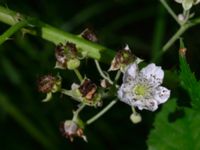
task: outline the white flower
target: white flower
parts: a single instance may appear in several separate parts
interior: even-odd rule
[[[200,1],[200,0],[174,0],[178,3],[181,3],[184,9],[184,10],[188,10],[193,6],[191,5],[195,5],[199,3]]]
[[[118,97],[121,101],[126,103],[133,107],[137,107],[141,110],[144,109],[152,111],[155,111],[158,107],[158,105],[167,101],[170,95],[170,90],[162,86],[159,85],[161,85],[163,81],[164,73],[162,69],[154,64],[150,64],[144,68],[143,68],[140,72],[136,63],[133,63],[128,66],[126,71],[125,71],[123,79],[123,83],[119,89],[118,92]]]

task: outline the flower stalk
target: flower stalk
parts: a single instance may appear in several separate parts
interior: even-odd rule
[[[83,80],[83,78],[81,74],[78,69],[74,69],[74,71],[80,82],[84,81]]]
[[[111,84],[113,84],[113,82],[109,77],[104,74],[99,64],[98,60],[95,60],[95,62],[97,69],[101,76]]]
[[[111,101],[107,106],[94,116],[88,120],[86,122],[87,125],[90,125],[91,124],[98,119],[103,115],[111,108],[117,103],[117,100],[115,99]]]

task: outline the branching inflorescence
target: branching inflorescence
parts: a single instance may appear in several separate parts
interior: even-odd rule
[[[38,86],[39,92],[47,94],[43,102],[47,102],[52,99],[53,93],[60,93],[70,97],[77,102],[77,109],[73,113],[73,117],[62,122],[60,126],[60,130],[65,137],[73,141],[75,137],[79,137],[86,141],[87,141],[86,135],[84,133],[84,128],[95,121],[109,110],[119,100],[131,106],[132,112],[130,118],[133,123],[139,123],[142,119],[141,115],[135,109],[143,110],[144,109],[152,111],[156,111],[159,105],[166,102],[170,96],[170,90],[162,86],[161,86],[164,76],[164,72],[161,67],[152,63],[141,69],[140,69],[140,64],[143,60],[133,54],[128,45],[127,45],[116,53],[112,61],[104,57],[104,55],[108,54],[109,58],[113,57],[114,52],[96,43],[98,40],[95,34],[88,29],[84,30],[80,35],[76,36],[69,33],[66,33],[47,25],[34,19],[24,17],[10,10],[0,7],[0,20],[5,23],[12,25],[14,25],[4,33],[0,38],[0,44],[4,42],[13,34],[18,30],[22,29],[25,33],[29,33],[33,35],[38,35],[38,34],[34,27],[40,28],[41,33],[39,36],[56,44],[55,51],[55,68],[65,70],[70,70],[74,72],[79,80],[79,83],[74,83],[71,85],[71,89],[65,89],[62,84],[63,77],[59,75],[44,75],[38,79]],[[190,19],[195,15],[190,13],[192,6],[198,4],[200,0],[174,0],[177,2],[182,4],[183,12],[177,16],[174,12],[164,0],[160,0],[167,10],[181,27],[163,47],[161,54],[163,54],[185,31],[191,27],[200,23],[200,19]],[[84,76],[78,71],[82,60],[89,57],[92,58],[97,68],[98,72],[101,77],[101,83],[99,85],[90,79],[85,74]],[[80,115],[81,111],[87,107],[104,107],[101,111],[87,120],[81,120]],[[108,71],[102,71],[99,61],[110,62],[110,65]],[[103,102],[105,98],[108,99],[112,99],[108,105],[104,106]],[[113,79],[109,74],[111,72],[117,73]],[[119,80],[122,75],[122,85]],[[103,51],[105,53],[99,53]]]
[[[101,85],[98,85],[92,81],[86,76],[83,77],[79,71],[79,67],[82,59],[86,58],[87,54],[80,53],[76,47],[76,44],[69,42],[58,44],[55,49],[55,53],[56,63],[55,68],[62,69],[66,69],[73,70],[79,79],[80,83],[74,83],[71,85],[71,89],[65,89],[61,87],[62,78],[59,76],[55,76],[47,75],[43,77],[39,80],[39,91],[47,93],[47,97],[42,101],[45,102],[51,100],[52,93],[59,92],[70,97],[74,100],[78,102],[78,107],[76,111],[73,111],[73,117],[71,120],[67,120],[61,123],[60,130],[64,136],[70,139],[70,141],[73,141],[74,137],[79,137],[87,141],[87,139],[84,133],[84,127],[92,123],[100,117],[105,113],[119,100],[128,104],[132,107],[133,112],[130,117],[133,123],[137,123],[141,121],[141,117],[139,113],[136,112],[135,108],[139,108],[140,110],[145,109],[152,111],[155,111],[158,107],[158,105],[167,101],[170,95],[170,91],[164,87],[160,86],[163,80],[164,74],[163,70],[159,67],[155,66],[155,64],[151,64],[144,68],[139,72],[138,70],[138,66],[142,61],[142,59],[138,58],[131,51],[127,44],[124,49],[118,51],[112,61],[110,67],[107,72],[102,70],[98,60],[94,60],[98,71],[101,77]],[[79,116],[80,112],[87,106],[96,108],[97,107],[103,107],[103,103],[104,99],[109,97],[114,99],[98,113],[90,119],[86,121],[81,120]],[[96,35],[88,29],[79,35],[88,40],[95,42],[97,41]],[[123,73],[123,81],[122,85],[118,85],[118,80],[120,77],[121,73]],[[116,75],[114,79],[111,79],[109,72],[116,71]]]

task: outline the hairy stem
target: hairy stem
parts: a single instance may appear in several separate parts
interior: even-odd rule
[[[114,51],[96,43],[91,42],[84,39],[76,35],[71,34],[67,32],[62,31],[49,25],[42,22],[36,19],[24,16],[7,8],[0,6],[0,22],[2,22],[12,26],[16,24],[18,21],[17,17],[18,18],[20,15],[20,20],[22,21],[26,20],[29,24],[30,28],[27,28],[26,33],[31,34],[35,36],[39,36],[44,39],[54,43],[56,44],[61,43],[68,41],[76,44],[76,45],[79,50],[84,52],[88,54],[88,56],[94,59],[100,60],[107,63],[112,59],[114,55]],[[101,57],[101,53],[104,53],[102,54],[107,56],[105,57]]]

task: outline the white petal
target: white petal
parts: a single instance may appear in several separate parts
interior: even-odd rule
[[[148,100],[147,103],[148,108],[147,106],[148,110],[153,111],[157,110],[158,106],[158,105],[157,101],[153,100]]]
[[[79,88],[79,85],[75,83],[74,82],[71,86],[71,89],[74,90]]]
[[[135,107],[138,107],[139,110],[143,110],[144,109],[152,111],[154,111],[158,108],[158,104],[157,101],[149,99],[146,99],[142,101],[140,100],[141,101],[136,101],[134,104]]]
[[[163,80],[164,74],[164,72],[160,66],[156,66],[156,65],[152,63],[153,64],[150,64],[141,70],[141,72],[140,72],[143,77],[147,79],[149,83],[155,85],[153,86],[157,86],[161,84]]]
[[[194,5],[195,5],[199,3],[200,3],[200,0],[196,0],[195,2],[194,0]]]
[[[194,2],[194,0],[183,0],[182,5],[184,9],[185,10],[189,10],[192,6]]]
[[[123,83],[122,85],[117,92],[119,100],[127,104],[131,105],[129,100],[129,96],[127,94],[124,89],[125,87]]]
[[[165,102],[169,99],[170,95],[170,90],[167,89],[167,88],[160,86],[156,88],[156,91],[154,97],[156,101],[157,99],[158,104],[164,103]]]
[[[130,64],[127,68],[125,72],[123,77],[123,81],[125,82],[135,79],[135,78],[138,74],[138,67],[136,63],[132,63],[134,64]]]
[[[182,3],[183,0],[174,0],[178,3]]]
[[[123,89],[122,88],[123,84],[118,91],[117,94],[118,94],[118,98],[121,99],[123,98]]]

